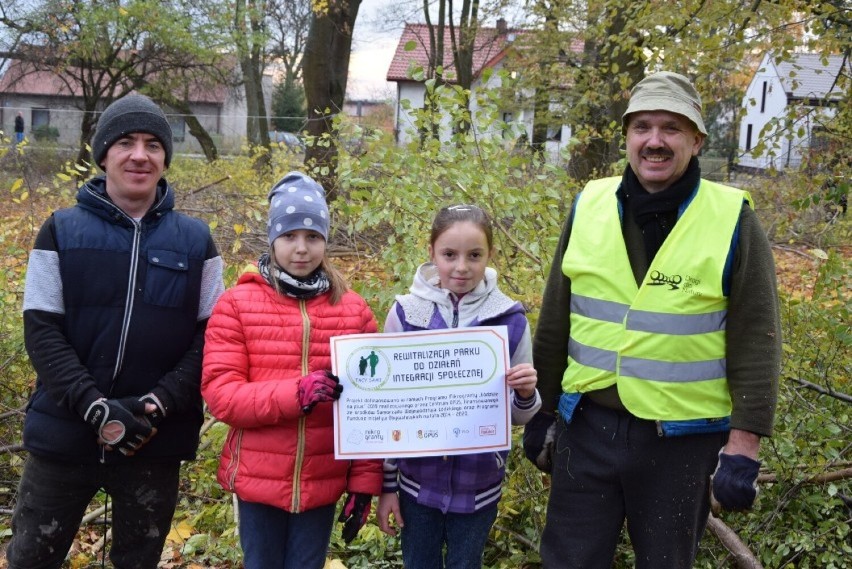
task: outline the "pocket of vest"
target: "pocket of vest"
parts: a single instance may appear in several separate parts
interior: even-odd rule
[[[184,253],[158,249],[152,249],[147,251],[147,270],[143,300],[149,304],[168,307],[178,307],[184,305],[186,293],[189,264],[188,255]]]

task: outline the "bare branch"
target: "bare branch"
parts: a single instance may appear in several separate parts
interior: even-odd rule
[[[710,514],[707,526],[710,531],[732,555],[738,569],[763,569],[763,566],[737,534],[720,519]]]

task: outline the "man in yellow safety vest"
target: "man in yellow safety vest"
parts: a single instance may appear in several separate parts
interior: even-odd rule
[[[540,554],[545,568],[610,568],[625,519],[639,569],[687,569],[693,564],[713,498],[728,511],[750,509],[756,497],[760,437],[772,435],[781,353],[780,317],[772,252],[746,192],[702,179],[697,156],[706,137],[699,94],[686,77],[669,71],[648,76],[635,86],[622,122],[629,165],[622,176],[591,181],[576,198],[562,233],[546,287],[534,342],[534,364],[538,371],[543,410],[525,429],[524,443],[527,456],[553,476]]]

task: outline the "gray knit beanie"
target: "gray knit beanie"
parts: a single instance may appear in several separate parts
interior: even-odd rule
[[[305,174],[294,171],[284,176],[272,189],[267,196],[270,204],[268,223],[268,237],[270,245],[278,237],[286,232],[298,229],[306,229],[315,231],[321,234],[326,241],[328,240],[329,218],[329,213],[325,198],[325,192],[321,185]]]
[[[94,161],[99,167],[108,150],[117,140],[126,135],[139,132],[152,134],[159,139],[165,151],[165,167],[170,166],[173,150],[173,141],[172,132],[168,121],[162,109],[148,97],[136,94],[132,94],[119,99],[110,104],[100,116],[92,143],[92,149]]]

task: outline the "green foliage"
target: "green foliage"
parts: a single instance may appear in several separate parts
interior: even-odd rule
[[[502,289],[528,306],[534,323],[559,230],[578,188],[563,170],[545,164],[527,150],[514,148],[501,134],[511,127],[496,119],[498,106],[484,96],[471,116],[455,86],[432,86],[435,99],[449,117],[446,142],[433,138],[431,121],[440,113],[415,112],[423,138],[405,148],[396,147],[377,132],[364,132],[349,124],[342,131],[365,142],[363,153],[340,153],[341,193],[332,206],[332,246],[340,265],[357,268],[348,273],[354,287],[367,298],[380,322],[396,294],[406,291],[416,266],[427,259],[429,226],[440,205],[469,201],[484,207],[495,220],[496,259]],[[852,493],[848,479],[819,481],[814,478],[850,465],[850,405],[830,393],[849,394],[852,357],[851,261],[835,253],[834,244],[848,244],[848,217],[826,221],[824,203],[806,201],[819,187],[815,177],[786,176],[769,179],[740,178],[735,183],[753,192],[761,220],[776,240],[806,242],[823,247],[810,253],[819,259],[816,270],[801,275],[814,285],[811,296],[785,296],[783,305],[784,357],[776,436],[763,442],[764,475],[758,507],[748,514],[723,514],[723,521],[735,530],[766,567],[841,568],[852,553],[848,498]],[[0,226],[0,339],[2,383],[0,387],[0,437],[11,444],[21,440],[22,410],[35,380],[23,349],[20,312],[27,255],[40,224],[51,210],[73,203],[74,177],[95,172],[72,164],[65,155],[30,148],[1,155],[0,185],[7,193]],[[291,153],[272,151],[270,173],[254,169],[255,156],[246,149],[241,155],[209,164],[177,156],[167,176],[177,190],[178,209],[207,220],[226,263],[226,283],[232,286],[243,267],[266,248],[266,193],[285,172],[301,168]],[[179,567],[239,568],[241,558],[231,495],[221,489],[214,478],[226,426],[217,424],[204,431],[197,461],[184,465],[179,503],[168,545]],[[516,427],[497,521],[484,554],[486,568],[538,568],[537,544],[543,528],[549,480],[522,456],[519,431]],[[401,568],[400,541],[380,533],[373,517],[352,544],[344,546],[336,523],[329,554],[349,567]],[[0,453],[0,503],[10,510],[24,453]],[[704,535],[696,567],[706,569],[732,566],[728,553],[711,534]],[[634,559],[626,536],[618,545],[615,568],[633,567]],[[0,516],[0,539],[9,534],[9,515]],[[453,133],[452,125],[470,121],[471,130]],[[334,144],[329,136],[316,142],[322,145]]]
[[[276,85],[272,97],[272,124],[275,130],[298,133],[304,128],[306,117],[304,90],[300,83],[282,81]]]
[[[497,254],[493,262],[501,276],[501,285],[507,293],[535,306],[539,303],[543,275],[549,270],[558,230],[567,213],[571,197],[577,188],[562,170],[524,152],[517,152],[499,134],[511,127],[497,118],[498,107],[487,99],[479,100],[479,111],[472,117],[464,105],[465,97],[457,86],[432,86],[430,95],[439,106],[439,111],[415,110],[416,129],[423,133],[433,133],[434,118],[443,112],[452,117],[447,125],[438,125],[447,130],[469,121],[474,127],[461,133],[457,128],[445,143],[428,134],[402,150],[390,145],[376,144],[363,156],[342,155],[338,169],[341,186],[340,196],[333,206],[338,216],[335,225],[346,234],[362,236],[376,244],[375,254],[385,274],[367,275],[357,286],[379,316],[387,311],[395,295],[406,290],[417,266],[428,259],[427,249],[432,218],[440,207],[456,203],[474,203],[483,208],[491,217],[495,225],[494,237]]]
[[[761,453],[764,470],[775,477],[762,484],[757,509],[747,514],[727,514],[724,519],[748,544],[765,567],[838,568],[847,566],[852,549],[852,520],[848,500],[852,489],[848,478],[819,482],[816,477],[848,468],[852,455],[852,411],[849,404],[829,394],[851,392],[850,371],[852,367],[852,308],[849,301],[852,290],[852,263],[833,252],[827,254],[816,251],[817,255],[824,258],[813,277],[814,287],[811,298],[783,297],[784,360],[775,435],[764,441]],[[724,553],[714,541],[704,538],[701,567],[716,567],[708,561],[711,557],[722,558]]]
[[[832,186],[827,183],[828,175],[820,173],[814,175],[804,172],[776,173],[766,177],[751,177],[739,174],[732,184],[750,191],[756,202],[756,210],[770,239],[777,242],[805,242],[817,247],[825,247],[852,243],[852,223],[849,216],[842,214],[839,192],[848,188],[848,182]]]
[[[49,125],[40,125],[32,129],[33,134],[36,140],[40,142],[56,142],[59,137],[59,131],[57,127]]]

